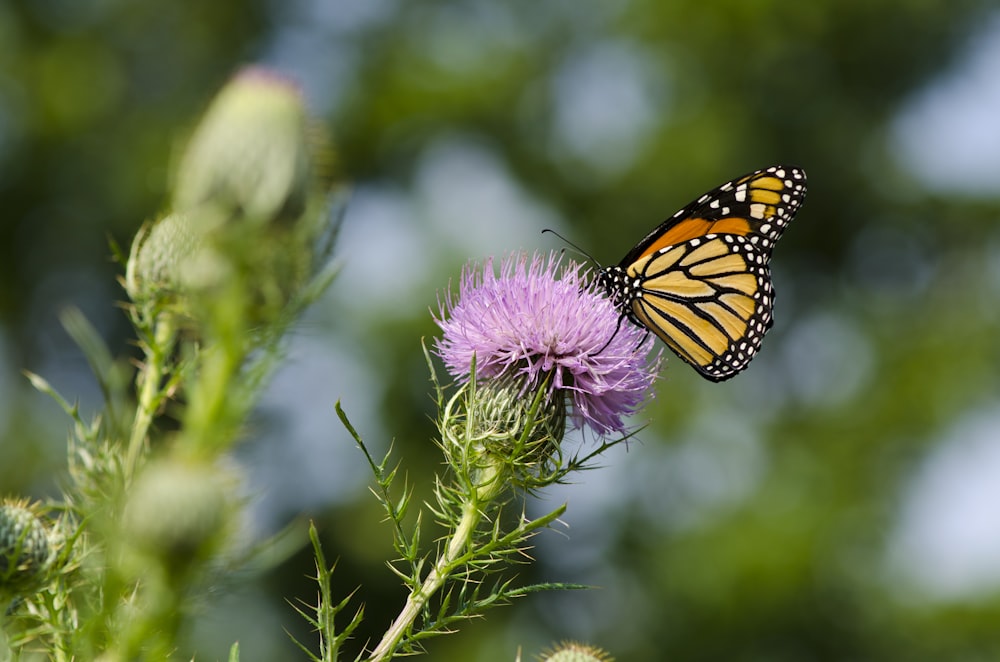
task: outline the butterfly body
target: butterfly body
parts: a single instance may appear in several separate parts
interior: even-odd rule
[[[644,237],[619,264],[601,270],[597,278],[626,319],[660,337],[676,354],[711,381],[723,381],[744,370],[760,347],[762,338],[773,323],[774,292],[768,268],[773,247],[801,205],[807,188],[804,170],[789,166],[774,166],[731,180],[687,205]]]

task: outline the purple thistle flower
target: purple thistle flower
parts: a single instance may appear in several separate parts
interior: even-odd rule
[[[436,321],[444,333],[434,348],[454,377],[466,383],[470,378],[470,366],[475,355],[478,381],[508,374],[523,376],[526,390],[541,384],[551,374],[550,389],[573,400],[573,419],[578,426],[586,424],[600,434],[625,431],[624,417],[636,411],[651,393],[661,358],[646,362],[653,339],[644,339],[645,332],[631,324],[619,324],[620,311],[587,279],[588,272],[574,261],[560,267],[561,258],[555,254],[529,257],[522,253],[502,258],[498,275],[494,273],[492,257],[480,269],[471,264],[463,270],[457,301],[450,291],[440,307],[440,316]]]

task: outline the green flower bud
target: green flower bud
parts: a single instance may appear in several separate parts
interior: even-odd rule
[[[134,240],[126,272],[126,288],[133,301],[167,305],[169,309],[191,319],[202,319],[225,299],[241,325],[256,326],[274,319],[328,257],[339,216],[328,213],[333,181],[332,151],[321,128],[309,123],[299,90],[292,83],[261,69],[249,69],[237,75],[217,96],[191,137],[176,172],[172,211],[142,230]]]
[[[506,457],[520,464],[533,465],[545,460],[564,435],[566,422],[566,405],[558,398],[550,398],[551,392],[543,387],[540,392],[525,392],[522,380],[500,379],[481,383],[477,389],[476,396],[470,406],[469,418],[474,428],[474,434],[481,439],[484,447],[488,452]]]
[[[185,567],[191,560],[210,553],[215,542],[221,538],[221,532],[226,520],[226,490],[217,468],[207,464],[170,459],[152,463],[138,478],[129,494],[122,525],[126,538],[140,552],[161,560],[168,567]]]
[[[6,501],[0,505],[0,590],[13,595],[26,595],[37,591],[42,585],[47,577],[52,557],[48,530],[36,513],[25,501]]]
[[[598,648],[574,642],[564,642],[558,646],[552,651],[541,656],[541,662],[613,662],[613,658],[604,651]]]
[[[183,214],[171,214],[140,230],[134,241],[126,272],[126,289],[133,301],[138,301],[175,294],[181,291],[185,266],[204,244],[204,236],[192,226],[190,216]]]
[[[218,94],[195,131],[180,162],[176,177],[173,206],[175,210],[185,211],[210,204],[256,224],[297,218],[305,210],[313,182],[314,155],[311,150],[308,123],[300,91],[290,82],[263,69],[251,68],[241,72]]]
[[[545,484],[553,460],[558,457],[559,445],[566,428],[566,407],[560,396],[543,385],[534,390],[525,390],[523,378],[507,376],[477,384],[473,395],[469,397],[469,385],[446,409],[441,427],[445,435],[445,446],[449,456],[462,465],[463,473],[470,473],[478,490],[480,499],[491,499],[511,484],[532,488]],[[460,398],[463,405],[455,407]]]

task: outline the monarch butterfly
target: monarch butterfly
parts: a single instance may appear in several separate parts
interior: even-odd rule
[[[801,168],[779,165],[759,170],[724,184],[691,202],[644,237],[617,265],[599,270],[598,280],[626,319],[655,333],[676,354],[710,381],[721,382],[744,370],[759,349],[765,332],[771,327],[774,293],[768,267],[773,247],[802,204],[806,190],[806,174]]]

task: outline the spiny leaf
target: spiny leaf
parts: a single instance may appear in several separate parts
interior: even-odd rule
[[[338,416],[343,424],[362,451],[374,475],[380,489],[372,491],[386,512],[388,519],[392,522],[394,535],[394,548],[402,555],[410,560],[412,565],[416,555],[409,555],[408,550],[415,550],[415,546],[403,528],[403,518],[412,495],[412,490],[408,485],[404,485],[403,494],[395,506],[389,492],[392,481],[395,477],[398,467],[394,467],[390,472],[386,470],[392,450],[391,445],[382,461],[377,463],[364,443],[362,438],[350,422],[339,401],[334,405]]]

